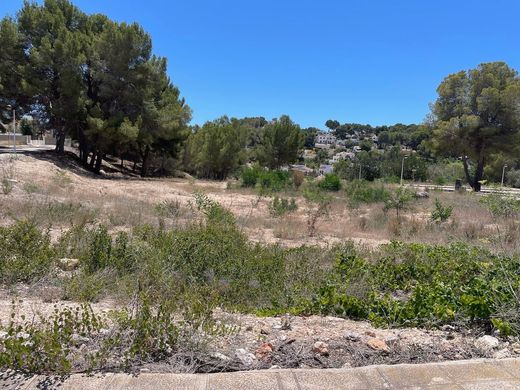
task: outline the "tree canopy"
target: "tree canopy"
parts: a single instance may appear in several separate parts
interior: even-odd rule
[[[439,96],[432,108],[434,129],[433,138],[433,145],[438,154],[460,157],[463,161],[466,178],[471,187],[476,191],[480,190],[485,166],[489,159],[491,154],[498,152],[507,153],[513,153],[520,142],[520,80],[516,71],[503,62],[480,64],[477,68],[449,75],[442,81],[437,90]]]
[[[292,163],[296,161],[304,142],[304,137],[300,127],[291,120],[289,116],[284,115],[265,127],[261,142],[257,152],[258,160],[265,166],[272,169],[278,168],[286,164]]]
[[[40,127],[53,131],[57,139],[56,151],[63,153],[65,136],[69,136],[79,142],[80,159],[98,173],[102,161],[108,153],[122,158],[127,157],[142,164],[141,175],[147,175],[150,158],[154,156],[176,156],[182,143],[189,134],[187,124],[191,117],[191,111],[167,76],[166,59],[153,56],[151,37],[137,24],[115,23],[102,14],[87,15],[67,0],[45,0],[42,4],[26,2],[15,19],[4,18],[0,23],[0,123],[9,118],[8,105],[15,107],[18,115],[29,114],[38,121]]]

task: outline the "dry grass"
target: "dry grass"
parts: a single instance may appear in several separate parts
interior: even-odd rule
[[[20,156],[14,161],[6,155],[0,155],[1,167],[17,180],[10,194],[2,196],[2,206],[0,210],[1,224],[10,224],[14,219],[31,218],[43,226],[61,230],[80,224],[104,223],[112,230],[128,229],[141,224],[169,227],[187,225],[194,217],[189,205],[195,192],[204,192],[234,213],[241,228],[255,241],[293,246],[305,244],[327,245],[348,240],[371,246],[375,246],[393,239],[432,243],[444,243],[461,240],[503,250],[518,250],[520,245],[520,227],[517,221],[494,218],[479,201],[479,195],[467,193],[430,192],[430,198],[413,201],[410,209],[405,211],[400,221],[395,220],[394,213],[383,213],[383,203],[362,204],[352,207],[343,191],[336,193],[328,216],[321,217],[316,226],[315,238],[308,237],[306,222],[310,211],[300,192],[293,190],[278,195],[285,197],[295,197],[299,207],[297,211],[279,218],[271,218],[268,207],[271,197],[260,196],[252,189],[239,187],[237,182],[218,182],[188,179],[121,179],[97,177],[68,162],[56,161],[51,153],[44,157]],[[430,216],[436,197],[444,204],[453,206],[453,214],[447,222],[437,225],[430,221]],[[178,210],[167,216],[158,210],[161,204],[177,205]]]

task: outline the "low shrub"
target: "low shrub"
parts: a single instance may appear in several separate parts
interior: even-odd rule
[[[330,173],[326,174],[325,174],[324,178],[318,183],[319,188],[326,191],[339,191],[341,188],[341,182],[340,178],[336,174]]]
[[[503,196],[499,194],[490,194],[481,198],[480,202],[486,206],[490,212],[494,217],[503,217],[510,218],[515,217],[520,215],[520,200],[516,199],[512,197]]]
[[[436,223],[441,223],[445,222],[449,219],[452,214],[453,210],[453,206],[444,206],[440,200],[439,199],[435,199],[435,209],[432,211],[431,216],[431,220]]]
[[[54,252],[50,242],[50,236],[42,232],[32,222],[20,221],[8,227],[0,227],[0,278],[4,283],[23,282],[29,282],[47,273],[54,259]]]
[[[274,170],[269,170],[256,166],[243,169],[241,176],[241,182],[243,187],[253,187],[257,186],[264,190],[280,191],[290,185],[291,179],[291,175],[288,171]]]
[[[275,196],[268,206],[269,208],[270,215],[274,217],[279,217],[292,212],[296,211],[298,208],[294,198],[289,199],[285,198],[280,198],[277,196]]]
[[[353,205],[361,203],[370,203],[383,202],[387,200],[390,196],[389,191],[381,184],[377,184],[369,182],[362,180],[356,180],[349,182],[346,186],[345,191],[349,201]]]

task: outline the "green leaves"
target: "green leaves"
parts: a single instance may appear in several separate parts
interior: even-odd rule
[[[456,73],[445,78],[437,90],[439,95],[432,109],[435,118],[433,145],[438,154],[445,154],[455,157],[463,156],[467,181],[475,190],[479,190],[485,164],[491,153],[500,152],[512,155],[520,132],[520,79],[517,72],[502,62],[482,63],[475,69]],[[472,178],[468,165],[470,159],[476,167]]]

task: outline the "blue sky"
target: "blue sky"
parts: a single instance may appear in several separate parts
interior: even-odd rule
[[[322,127],[326,119],[373,124],[411,123],[422,121],[428,112],[428,103],[435,100],[436,88],[444,76],[459,70],[472,68],[482,62],[501,60],[520,71],[520,1],[516,0],[320,0],[203,0],[75,0],[75,4],[88,13],[103,13],[118,21],[138,22],[152,35],[155,53],[168,58],[170,75],[193,110],[193,123],[200,123],[226,114],[230,116],[264,116],[269,119],[286,113],[303,126]],[[13,15],[22,6],[23,0],[0,0],[0,16]]]

